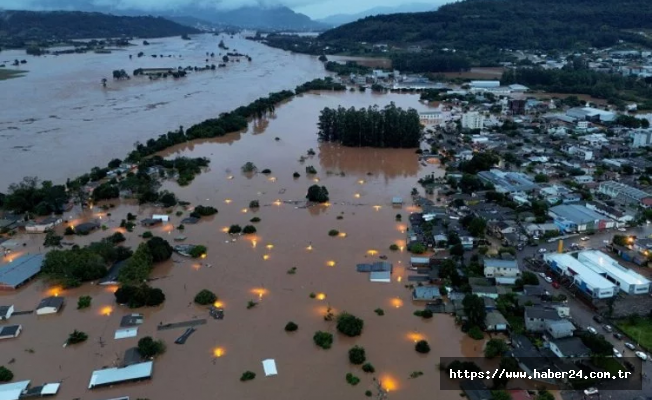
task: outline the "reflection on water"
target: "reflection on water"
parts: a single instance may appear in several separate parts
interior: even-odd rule
[[[384,176],[386,180],[401,177],[405,178],[415,176],[419,170],[419,164],[417,159],[414,155],[414,149],[382,149],[345,147],[337,144],[325,143],[319,143],[319,161],[322,168],[328,171],[333,171],[337,172],[342,171],[359,176],[373,175],[374,176],[380,175]]]

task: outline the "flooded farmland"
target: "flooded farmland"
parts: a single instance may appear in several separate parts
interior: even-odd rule
[[[418,178],[428,173],[443,174],[437,165],[421,165],[414,150],[350,148],[317,142],[317,118],[322,107],[385,105],[392,101],[399,106],[427,110],[416,95],[321,92],[301,95],[278,107],[272,117],[250,123],[248,130],[209,140],[190,142],[168,150],[163,156],[209,157],[211,166],[184,189],[169,180],[162,188],[174,191],[181,200],[217,207],[219,213],[181,231],[174,228],[190,213],[179,206],[172,211],[169,223],[151,230],[171,242],[178,235],[188,236],[184,243],[207,245],[207,257],[198,261],[174,255],[171,260],[155,267],[150,285],[163,289],[167,301],[160,307],[131,310],[115,304],[113,288],[86,284],[75,290],[63,290],[38,280],[15,292],[0,293],[0,304],[14,304],[19,311],[32,310],[42,297],[55,294],[67,298],[61,314],[48,316],[24,315],[12,317],[11,322],[24,326],[19,338],[1,341],[2,363],[14,372],[16,380],[31,379],[33,383],[63,381],[57,398],[95,400],[126,396],[152,399],[356,399],[363,398],[365,390],[375,391],[374,377],[389,391],[388,399],[432,398],[459,399],[458,391],[439,391],[438,358],[479,355],[482,345],[462,334],[449,315],[436,315],[427,321],[412,314],[424,305],[413,304],[407,284],[409,254],[404,249],[408,214],[417,210],[408,197]],[[103,110],[111,100],[96,98],[97,106],[87,113],[100,132],[87,132],[72,121],[61,122],[73,131],[42,142],[19,157],[8,159],[6,176],[15,181],[28,174],[59,179],[125,154],[136,140],[144,140],[161,132],[198,121],[276,89],[288,87],[321,73],[319,66],[303,56],[295,56],[306,69],[295,71],[291,58],[284,59],[292,68],[279,68],[278,74],[293,77],[255,91],[240,82],[223,91],[228,107],[216,88],[201,93],[203,101],[180,100],[193,89],[193,75],[187,81],[127,82],[112,95],[133,103],[133,114],[123,110],[127,121],[116,120],[116,111]],[[152,381],[87,390],[92,370],[120,365],[124,352],[147,334],[168,344],[166,353],[156,359]],[[94,219],[108,227],[85,237],[65,238],[83,246],[115,232],[129,211],[142,219],[162,210],[116,201],[110,210],[75,210],[64,216],[70,225]],[[362,335],[353,339],[336,333],[335,323],[323,320],[329,308],[336,314],[347,310],[366,321]],[[384,254],[394,266],[391,283],[370,283],[367,274],[355,272],[355,263],[378,260]],[[215,291],[226,313],[223,321],[210,318],[206,309],[191,302],[200,289]],[[123,314],[141,312],[146,316],[136,338],[112,339]],[[173,342],[185,329],[156,330],[158,325],[207,318],[183,346]],[[171,103],[150,115],[136,93],[160,86],[175,85],[154,95]],[[348,362],[347,351],[354,345],[363,346],[377,373],[366,374]],[[306,189],[316,182],[328,188],[331,203],[305,208]],[[14,239],[25,244],[9,257],[41,250],[43,235],[22,235]],[[253,216],[260,218],[255,235],[231,236],[223,231],[231,224],[247,225]],[[315,347],[311,336],[318,330],[334,333],[334,346],[327,351]],[[61,347],[74,328],[89,333],[86,343]],[[237,50],[252,55],[251,77],[264,73],[256,69],[258,43],[248,49],[238,43]],[[260,169],[271,169],[271,174],[243,174],[239,168],[249,160]],[[275,359],[279,375],[265,378],[261,360]],[[133,233],[125,233],[127,246],[136,248],[145,229],[138,226]],[[424,338],[433,350],[426,356],[414,351],[414,341]],[[51,156],[28,163],[23,159],[45,151],[50,144],[55,149]],[[93,296],[90,309],[76,310],[77,298],[83,295]],[[239,382],[240,375],[249,369],[258,375],[252,382]],[[351,387],[344,378],[349,371],[361,378],[360,384]],[[29,118],[27,110],[17,116],[3,112],[3,121]],[[400,208],[392,207],[391,198],[401,195],[407,202]],[[291,320],[300,328],[291,334],[282,329]],[[317,175],[306,175],[305,167],[314,165]],[[87,72],[88,86],[100,82]],[[259,209],[248,209],[251,200],[259,200]],[[65,99],[61,103],[80,104],[88,101]],[[402,247],[397,253],[387,250],[392,243]],[[69,143],[77,160],[60,143]],[[333,238],[327,234],[332,228],[341,233]],[[410,373],[422,371],[422,376],[411,380]],[[256,301],[259,305],[247,310],[248,301]],[[373,312],[377,307],[386,311],[382,317]],[[315,156],[305,156],[312,147]]]

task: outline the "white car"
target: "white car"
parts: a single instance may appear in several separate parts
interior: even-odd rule
[[[615,348],[613,348],[613,353],[616,358],[622,358],[622,354]]]
[[[648,357],[645,353],[640,351],[636,351],[635,353],[637,357],[638,357],[644,361],[646,361]]]
[[[624,228],[618,228],[617,230],[621,232],[625,232],[628,231]]]
[[[541,248],[537,251],[540,253],[546,253],[547,251],[547,249],[543,248]]]
[[[623,345],[625,345],[625,347],[631,350],[635,350],[637,348],[631,343],[627,342]]]
[[[603,243],[605,244],[609,244],[612,243],[608,240],[603,240]]]
[[[587,241],[591,239],[587,236],[580,238],[581,241]]]
[[[548,283],[552,283],[553,282],[552,278],[551,278],[547,276],[543,279]]]
[[[543,278],[547,277],[546,276],[545,273],[541,272],[538,274],[538,275]]]
[[[591,387],[592,388],[585,389],[584,392],[585,395],[588,396],[594,395],[599,393],[599,391],[597,388]]]
[[[597,334],[597,330],[594,328],[590,326],[588,328],[587,326],[587,331],[591,333],[592,334]]]

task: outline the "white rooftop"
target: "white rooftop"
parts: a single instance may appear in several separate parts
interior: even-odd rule
[[[129,381],[148,378],[151,377],[153,366],[153,361],[149,361],[120,368],[109,368],[93,371],[89,384],[89,390],[97,386],[108,385]]]
[[[28,379],[24,381],[14,382],[0,385],[0,400],[18,400],[23,391],[28,387],[30,382]]]
[[[544,259],[548,261],[553,261],[564,270],[570,270],[566,275],[579,275],[582,281],[584,282],[593,289],[612,289],[617,286],[584,264],[568,254],[553,253],[544,255]]]
[[[588,250],[579,253],[578,257],[579,257],[586,261],[589,267],[599,273],[608,273],[620,281],[633,285],[650,284],[649,280],[631,269],[628,269],[622,266],[615,260],[604,253],[597,250]]]
[[[266,376],[272,376],[277,375],[277,370],[276,366],[275,361],[274,359],[267,359],[262,361],[263,366],[264,370]]]

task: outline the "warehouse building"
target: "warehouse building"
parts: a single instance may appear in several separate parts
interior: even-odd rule
[[[11,261],[8,264],[0,265],[0,290],[15,290],[29,281],[37,275],[41,270],[44,258],[44,254],[26,254]]]
[[[576,204],[563,204],[549,209],[549,214],[554,220],[554,222],[562,231],[572,233],[590,231],[598,231],[606,229],[610,229],[615,227],[616,222],[582,205]]]
[[[568,254],[556,254],[547,254],[543,257],[552,270],[563,276],[569,277],[573,281],[574,285],[591,298],[604,299],[614,297],[617,293],[617,286],[584,264]]]
[[[614,283],[624,292],[628,294],[647,294],[650,290],[650,281],[641,275],[632,270],[621,266],[618,262],[599,250],[589,250],[578,253],[578,260],[597,273]]]

